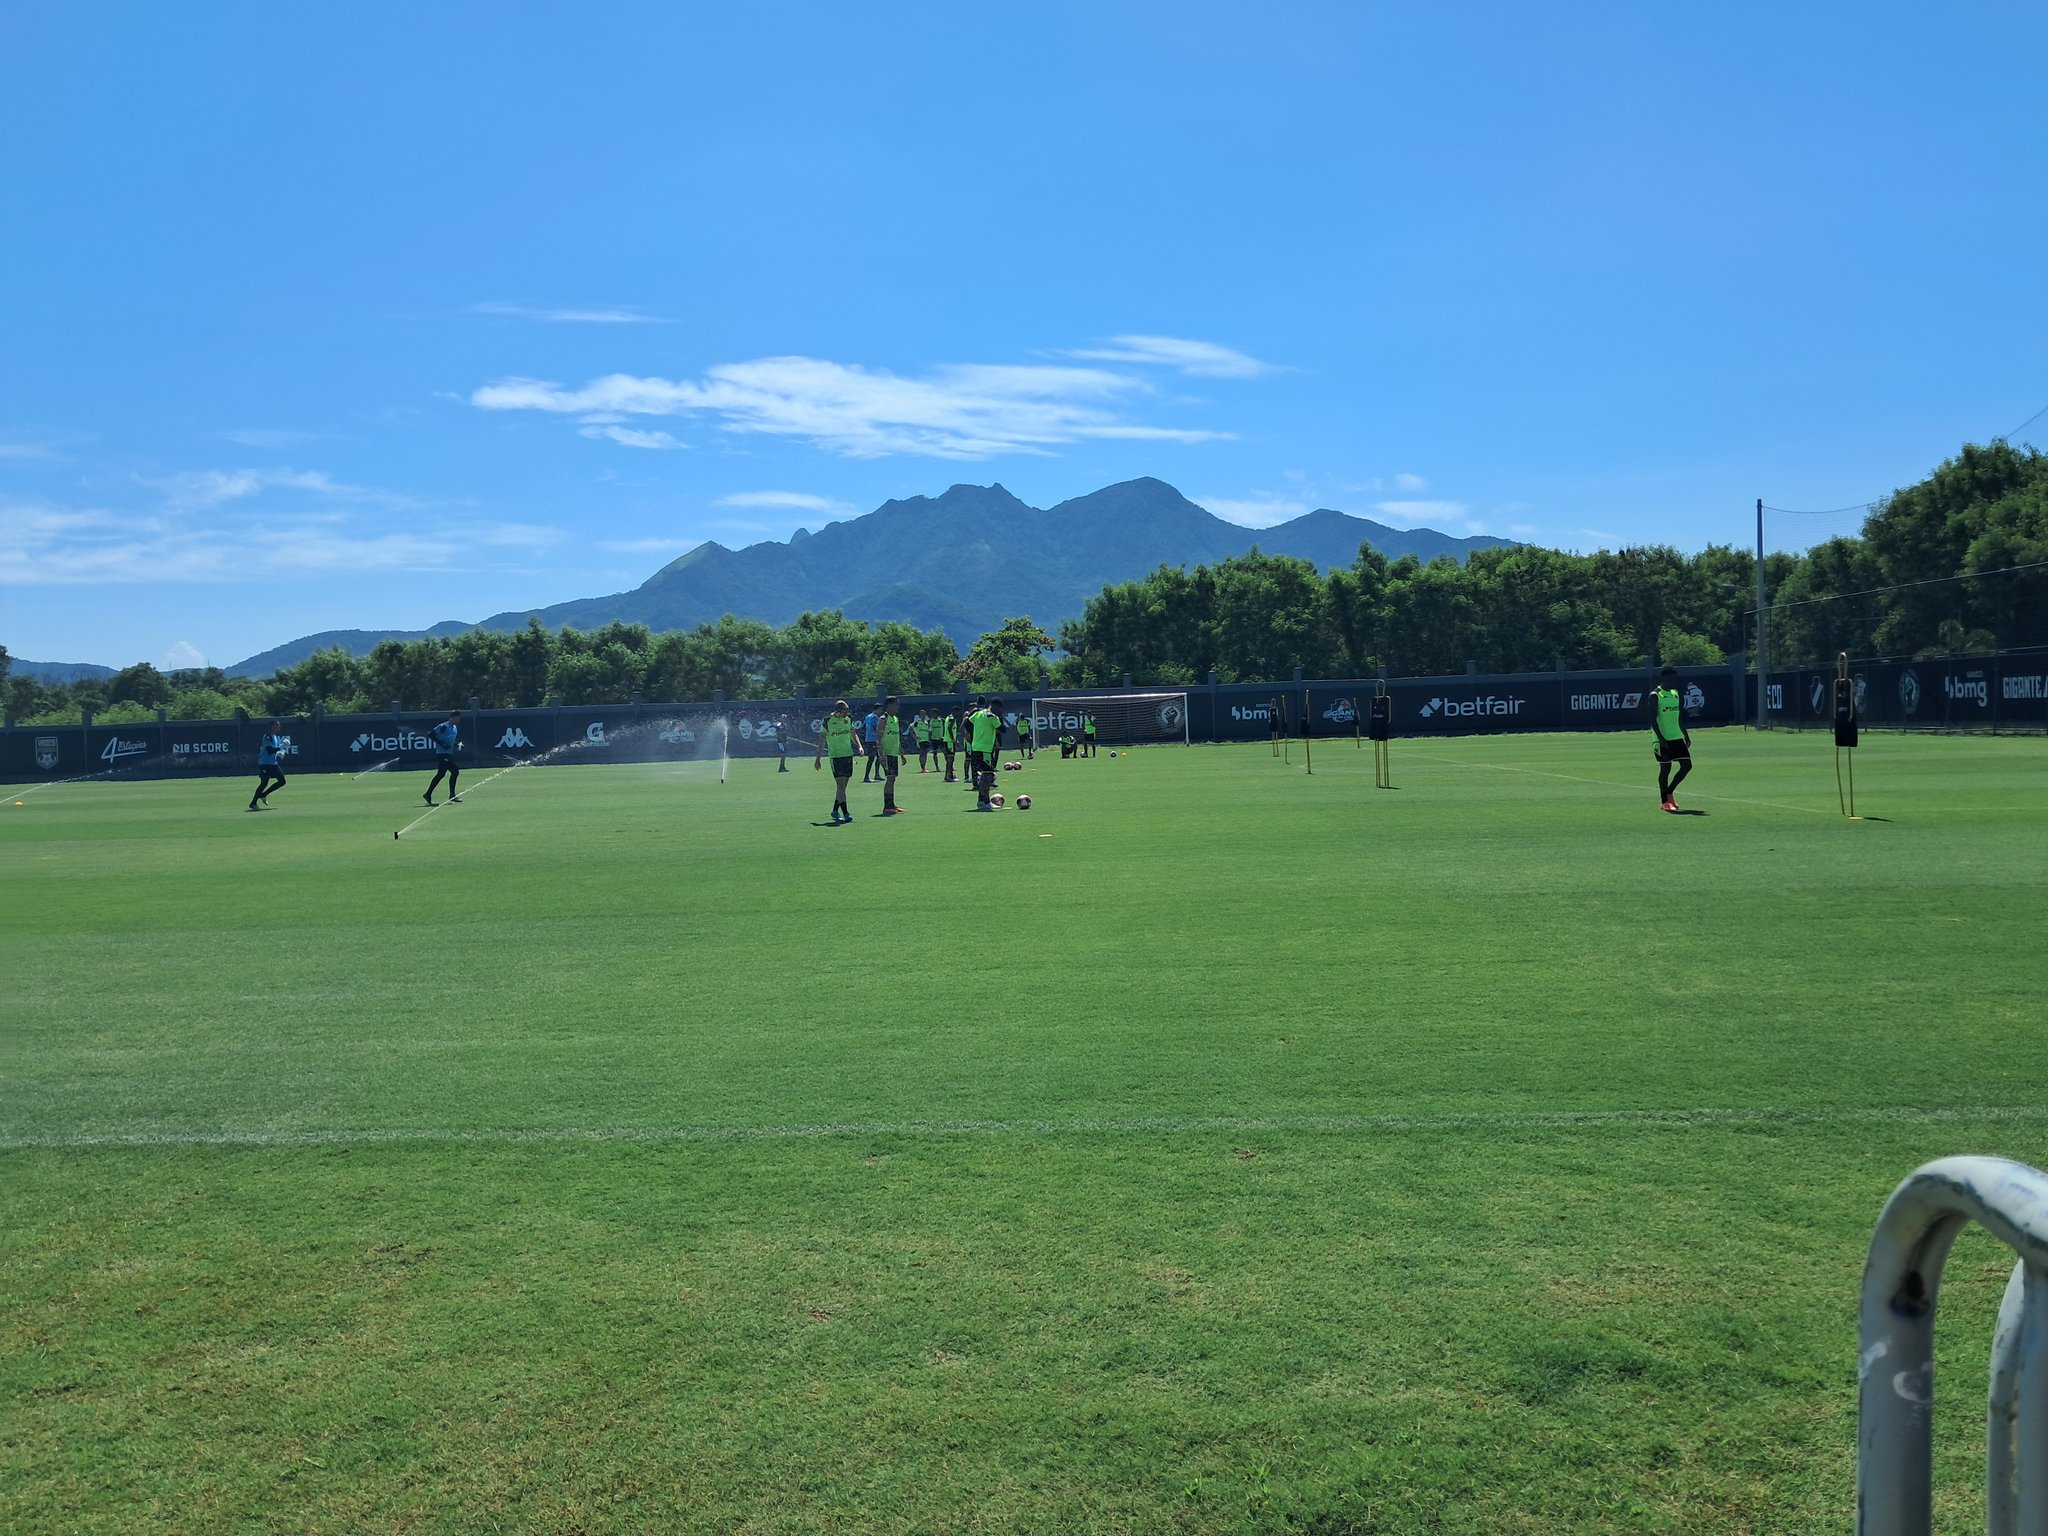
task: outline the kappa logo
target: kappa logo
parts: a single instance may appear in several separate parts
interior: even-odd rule
[[[60,763],[60,739],[53,736],[41,736],[34,739],[35,762],[40,770],[54,770]]]
[[[111,766],[128,757],[143,755],[148,749],[146,742],[121,739],[118,734],[108,740],[98,755],[102,761]]]
[[[496,743],[496,748],[500,750],[531,748],[535,745],[522,728],[515,725],[508,727]]]
[[[1916,672],[1909,668],[1901,673],[1898,685],[1899,698],[1903,710],[1908,716],[1916,713],[1921,700],[1921,685]]]

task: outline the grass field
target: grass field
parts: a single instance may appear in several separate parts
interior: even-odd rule
[[[1005,775],[1037,808],[975,817],[962,791],[910,774],[899,819],[856,783],[854,825],[823,827],[830,780],[809,770],[580,767],[466,775],[466,797],[407,832],[424,775],[301,776],[254,816],[242,781],[59,786],[0,802],[0,1530],[62,1532],[1229,1532],[1846,1531],[1852,1520],[1856,1292],[1868,1233],[1890,1187],[1925,1158],[1970,1150],[2048,1163],[2042,1067],[2048,746],[2020,739],[1873,739],[1858,756],[1863,823],[1842,819],[1823,737],[1703,732],[1686,817],[1659,814],[1642,737],[1548,736],[1395,743],[1396,792],[1373,791],[1369,754],[1326,744],[1311,778],[1257,748],[1155,749]],[[1982,1372],[2007,1260],[1981,1232],[1958,1245],[1943,1298],[1943,1517],[1981,1511]]]

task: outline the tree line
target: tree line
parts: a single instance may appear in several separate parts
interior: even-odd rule
[[[439,708],[480,700],[485,707],[735,698],[943,693],[961,684],[997,692],[1140,685],[1284,679],[1297,667],[1316,677],[1413,676],[1461,672],[1469,661],[1485,672],[1715,663],[1754,644],[1755,556],[1723,545],[1688,555],[1663,545],[1577,555],[1525,544],[1473,553],[1466,562],[1387,560],[1367,544],[1350,566],[1323,573],[1307,560],[1252,552],[1211,565],[1161,567],[1142,579],[1107,586],[1053,636],[1021,616],[980,637],[964,656],[945,632],[818,611],[781,627],[731,616],[688,630],[657,632],[616,622],[593,631],[524,629],[380,643],[364,657],[329,648],[266,679],[234,678],[215,668],[162,672],[146,663],[66,686],[8,674],[7,651],[0,647],[0,702],[18,723],[63,724],[87,711],[112,724],[150,719],[160,707],[176,719],[224,718],[240,707],[253,715]],[[1965,448],[1926,479],[1873,506],[1860,534],[1766,559],[1773,666],[1826,666],[1841,649],[1857,657],[1926,656],[2048,644],[2048,456],[1999,441]]]

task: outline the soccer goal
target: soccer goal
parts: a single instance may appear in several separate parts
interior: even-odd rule
[[[1086,743],[1085,724],[1091,717],[1095,724],[1095,741],[1098,745],[1125,746],[1189,742],[1188,695],[1184,692],[1151,692],[1033,698],[1031,706],[1034,737],[1040,751],[1069,735],[1079,743]]]

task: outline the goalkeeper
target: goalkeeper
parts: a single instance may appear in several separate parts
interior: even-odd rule
[[[1675,790],[1691,770],[1689,734],[1683,724],[1681,699],[1677,688],[1678,674],[1674,667],[1666,666],[1661,671],[1658,683],[1652,694],[1654,749],[1659,768],[1660,809],[1676,813],[1680,809],[1675,800]]]

